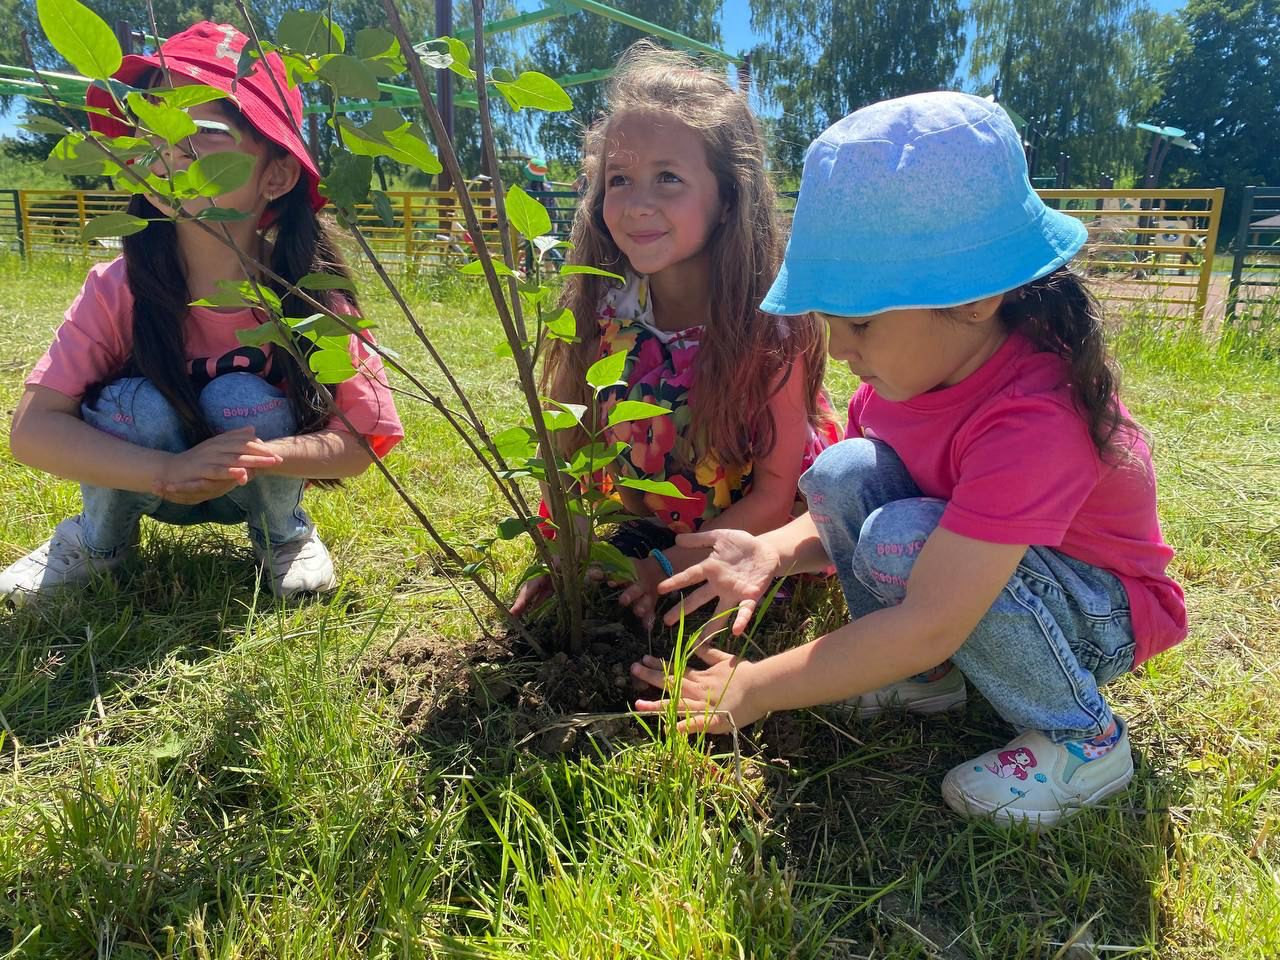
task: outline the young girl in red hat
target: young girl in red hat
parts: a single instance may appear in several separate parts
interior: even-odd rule
[[[257,260],[291,283],[314,271],[349,276],[333,238],[316,214],[325,202],[318,192],[319,174],[300,137],[301,96],[289,86],[278,54],[258,61],[250,75],[234,80],[245,36],[229,25],[202,22],[164,42],[160,56],[127,56],[114,79],[139,89],[203,83],[228,96],[189,108],[198,132],[164,152],[153,172],[185,169],[196,157],[235,150],[255,158],[254,172],[244,185],[217,198],[218,205],[250,214],[209,231],[190,219],[171,220],[140,193],[127,210],[151,221],[143,231],[123,238],[123,257],[93,267],[51,345],[27,379],[9,438],[17,460],[82,485],[82,512],[59,523],[50,540],[0,574],[0,593],[18,604],[62,585],[80,585],[122,563],[135,549],[142,515],[170,524],[246,523],[256,556],[277,596],[332,590],[336,580],[329,554],[300,502],[308,480],[335,480],[361,474],[372,461],[348,423],[382,457],[404,436],[379,358],[366,334],[349,338],[356,377],[331,388],[311,382],[288,351],[240,344],[236,333],[264,322],[261,311],[190,305],[218,293],[218,282],[249,280],[240,255]],[[253,278],[282,298],[284,315],[303,316],[314,311],[264,275]],[[334,311],[355,314],[355,298],[347,291],[317,291],[314,295]],[[121,117],[92,113],[92,127],[111,136],[133,132]],[[91,86],[88,106],[115,110],[110,93]],[[195,200],[184,207],[192,215],[209,200]],[[236,246],[225,244],[224,225]]]

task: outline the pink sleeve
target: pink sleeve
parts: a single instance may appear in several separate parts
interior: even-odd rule
[[[349,340],[349,349],[357,372],[356,376],[335,386],[335,399],[338,407],[360,434],[366,438],[377,455],[382,458],[403,438],[404,434],[387,381],[382,358],[354,335]],[[335,416],[327,425],[328,429],[341,430],[348,428]],[[349,307],[339,306],[335,312],[356,315],[357,311]],[[371,342],[377,344],[369,330],[363,330],[360,336]]]
[[[88,388],[120,370],[130,354],[132,334],[132,298],[127,286],[123,259],[91,267],[80,292],[66,312],[64,321],[56,331],[53,342],[26,379],[26,384],[43,386],[73,398],[82,397]]]
[[[963,536],[991,543],[1059,546],[1078,511],[1099,482],[1100,462],[1084,422],[1077,412],[1049,398],[1015,398],[975,417],[957,438],[958,478],[940,525]]]
[[[861,424],[861,417],[871,393],[872,387],[862,383],[855,391],[849,403],[847,424],[844,439],[858,438],[863,436]]]

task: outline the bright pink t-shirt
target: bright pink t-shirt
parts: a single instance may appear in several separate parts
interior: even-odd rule
[[[99,384],[122,368],[132,349],[132,295],[128,286],[124,259],[94,265],[55,334],[54,340],[25,383],[43,386],[73,398],[81,398],[90,386]],[[260,316],[251,309],[231,311],[191,306],[184,331],[189,373],[200,387],[221,373],[250,372],[279,387],[283,375],[273,369],[270,343],[260,347],[240,345],[235,333],[260,325]],[[380,457],[388,453],[403,437],[403,430],[388,386],[381,358],[352,335],[349,348],[358,375],[335,386],[335,403]],[[326,425],[328,429],[347,430],[336,416]]]
[[[956,385],[926,393],[905,402],[887,401],[864,383],[851,398],[847,436],[879,439],[893,448],[924,495],[948,500],[940,526],[963,536],[991,543],[1043,545],[1118,576],[1130,600],[1136,647],[1134,666],[1185,638],[1187,630],[1183,591],[1165,572],[1174,552],[1162,539],[1156,509],[1156,485],[1149,449],[1140,435],[1126,430],[1120,447],[1132,442],[1128,458],[1103,463],[1090,439],[1086,422],[1072,403],[1068,362],[1052,353],[1038,352],[1025,336],[1013,335],[975,372]]]

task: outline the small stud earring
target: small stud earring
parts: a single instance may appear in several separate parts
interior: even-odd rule
[[[977,320],[978,318],[978,313],[976,312],[971,312],[970,316],[972,321],[973,320]]]

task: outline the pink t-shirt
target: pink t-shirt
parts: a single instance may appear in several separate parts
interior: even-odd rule
[[[25,383],[43,386],[73,398],[81,398],[90,386],[100,383],[122,368],[132,349],[132,295],[128,286],[124,259],[94,265],[55,334],[54,340]],[[260,316],[250,309],[231,311],[191,306],[185,321],[185,340],[189,373],[199,387],[223,373],[250,372],[279,387],[283,374],[273,369],[270,344],[256,347],[240,345],[235,332],[259,326]],[[335,403],[380,457],[386,455],[404,435],[387,382],[381,358],[352,335],[349,348],[358,375],[335,386]],[[336,416],[326,426],[330,429],[347,429]]]
[[[963,536],[992,543],[1043,545],[1118,576],[1128,593],[1135,636],[1135,666],[1183,639],[1187,631],[1183,591],[1165,572],[1174,552],[1162,539],[1156,509],[1156,484],[1148,446],[1130,430],[1121,445],[1132,441],[1128,459],[1103,463],[1090,438],[1086,423],[1072,403],[1068,361],[1037,349],[1024,335],[1013,335],[975,372],[956,385],[926,393],[905,402],[886,401],[865,383],[851,398],[847,436],[879,439],[893,448],[924,495],[948,500],[940,526]]]

